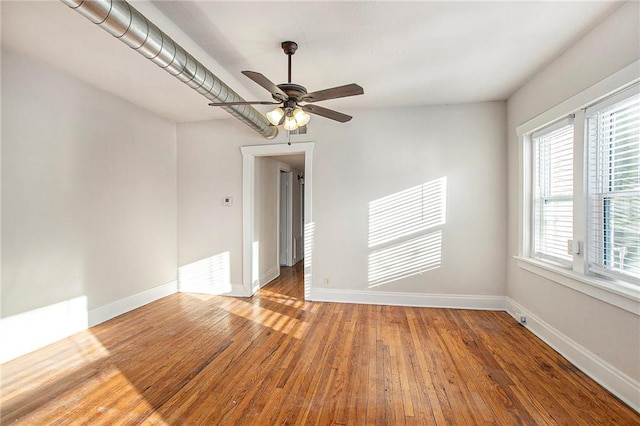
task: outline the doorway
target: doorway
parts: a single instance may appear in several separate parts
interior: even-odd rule
[[[294,262],[294,252],[293,247],[294,243],[293,232],[293,172],[280,170],[279,215],[279,262],[280,266],[293,266]]]
[[[241,148],[243,159],[243,291],[245,296],[252,296],[259,288],[259,282],[255,275],[256,263],[258,254],[254,248],[257,242],[253,241],[255,220],[255,158],[297,154],[304,154],[304,193],[303,222],[304,230],[303,235],[304,246],[302,250],[304,254],[304,291],[305,299],[309,301],[313,275],[312,270],[314,227],[312,206],[313,170],[312,171],[314,142],[305,142],[301,143],[247,146]]]

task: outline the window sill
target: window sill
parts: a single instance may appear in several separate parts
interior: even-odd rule
[[[640,316],[640,288],[634,285],[619,281],[601,279],[594,277],[583,275],[567,269],[537,260],[518,256],[513,256],[517,261],[518,266],[523,269],[567,287],[605,302]]]

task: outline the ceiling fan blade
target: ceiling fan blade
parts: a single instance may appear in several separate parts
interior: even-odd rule
[[[288,99],[288,95],[261,73],[250,71],[242,71],[242,75],[243,74],[264,88],[277,98],[283,101]]]
[[[314,102],[338,98],[359,95],[364,94],[364,91],[362,87],[356,84],[352,83],[347,85],[337,87],[318,91],[307,94],[301,97],[300,101]]]
[[[274,105],[279,104],[282,102],[266,101],[244,101],[240,102],[233,102],[211,103],[207,104],[210,106],[221,106],[221,107],[225,106],[246,105],[251,105],[255,104],[260,105]]]
[[[304,111],[340,122],[344,123],[350,121],[353,117],[336,111],[315,105],[305,105],[301,107]]]

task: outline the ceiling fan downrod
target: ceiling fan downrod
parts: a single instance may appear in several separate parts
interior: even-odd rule
[[[281,42],[281,46],[284,52],[288,57],[288,83],[292,83],[292,56],[296,51],[298,47],[297,43],[290,41]]]
[[[268,114],[270,123],[274,126],[281,125],[280,121],[285,117],[289,117],[297,110],[304,113],[313,114],[343,123],[352,120],[351,116],[312,104],[315,102],[358,95],[362,95],[364,91],[362,87],[354,83],[308,93],[304,86],[292,82],[292,56],[298,49],[297,43],[290,41],[285,41],[280,44],[284,52],[288,57],[288,82],[277,85],[262,74],[254,71],[242,71],[243,74],[268,91],[272,95],[273,101],[254,101],[209,103],[210,106],[249,105],[253,104],[268,105],[281,105]],[[296,123],[303,121],[296,118]]]

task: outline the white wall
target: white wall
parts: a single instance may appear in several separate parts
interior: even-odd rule
[[[242,159],[239,148],[242,138],[242,124],[231,120],[211,121],[177,125],[178,147],[178,261],[179,271],[187,270],[211,259],[226,258],[229,281],[220,287],[218,282],[212,282],[208,274],[204,274],[201,281],[210,281],[199,285],[213,292],[230,293],[237,289],[237,294],[244,294],[242,287]],[[222,199],[227,196],[233,197],[233,206],[223,206]],[[245,134],[258,140],[265,140],[247,129]],[[181,290],[183,282],[181,278]]]
[[[506,293],[511,300],[617,372],[637,383],[640,378],[640,342],[638,316],[519,269],[511,257],[518,252],[518,148],[514,128],[639,58],[639,3],[628,3],[543,70],[509,99],[506,110],[503,102],[404,109],[347,111],[356,117],[345,125],[314,117],[305,140],[316,141],[314,169],[314,288],[318,297],[348,300],[367,293],[369,302],[396,301],[389,294],[464,296],[463,306],[476,296],[500,297]],[[2,51],[2,280],[0,308],[3,320],[83,298],[85,311],[96,311],[175,281],[177,264],[188,276],[194,269],[208,280],[206,291],[220,285],[229,293],[242,284],[242,164],[240,146],[270,143],[233,119],[177,125],[172,123],[23,56]],[[431,212],[442,213],[445,219],[370,248],[371,207],[386,197],[397,197],[389,205],[391,225],[416,218],[402,216],[411,209],[403,191],[446,180],[445,196]],[[429,243],[438,258],[423,273],[371,285],[371,255],[434,234],[441,236]],[[222,206],[222,197],[233,196],[233,206]],[[258,161],[258,173],[267,172],[266,162]],[[263,252],[260,265],[269,265],[269,255]],[[270,231],[269,226],[258,226],[259,234]],[[286,143],[282,133],[275,142]]]
[[[500,299],[504,293],[506,230],[506,154],[504,130],[506,126],[504,102],[405,109],[351,111],[356,118],[345,125],[314,116],[309,133],[304,139],[317,142],[314,157],[314,288],[328,291],[353,290],[361,292],[382,292],[495,296]],[[234,203],[234,213],[218,218],[216,202],[206,201],[221,181],[239,197],[241,186],[241,161],[240,146],[273,143],[242,129],[238,122],[224,121],[178,125],[179,154],[180,232],[181,264],[215,254],[214,242],[230,251],[233,282],[241,283],[241,211],[238,203]],[[437,269],[370,289],[368,280],[368,256],[372,251],[368,246],[369,202],[443,177],[447,180],[446,223],[410,236],[442,231],[441,264]],[[192,229],[206,229],[211,237],[197,237]],[[182,258],[182,247],[193,252],[189,257]],[[281,134],[275,142],[285,143],[287,135]],[[329,288],[324,288],[324,278],[329,278]],[[183,198],[183,193],[190,194],[188,199]],[[393,123],[393,127],[379,123]]]
[[[280,267],[278,245],[279,199],[280,167],[277,161],[265,157],[255,159],[254,194],[255,198],[254,202],[255,212],[253,245],[258,252],[256,277],[261,287],[279,275]]]
[[[351,290],[433,294],[476,295],[502,295],[504,291],[504,253],[506,213],[503,208],[506,198],[505,138],[505,111],[503,103],[482,103],[480,104],[428,107],[379,111],[358,111],[353,121],[345,126],[327,122],[318,133],[314,167],[315,273],[317,286],[328,278],[330,288]],[[446,182],[445,222],[375,247],[369,248],[370,229],[373,224],[369,210],[372,202],[444,178]],[[426,272],[373,287],[369,279],[371,262],[368,257],[379,249],[391,248],[397,243],[441,231],[441,245],[434,247],[442,258],[438,267]],[[397,210],[388,218],[389,226],[413,218],[405,216],[410,200],[399,199],[393,205]],[[402,262],[397,261],[401,269],[406,269]]]
[[[3,49],[2,56],[2,318],[20,315],[78,298],[85,300],[87,309],[97,315],[91,322],[99,321],[104,306],[176,281],[176,141],[175,124],[59,72],[39,62]]]
[[[585,358],[592,357],[595,364],[616,374],[628,375],[622,379],[637,383],[640,378],[640,322],[637,315],[568,288],[519,268],[512,256],[518,254],[518,176],[519,172],[518,145],[515,128],[640,58],[640,3],[634,2],[623,6],[571,48],[541,71],[510,98],[507,104],[508,124],[509,220],[507,296],[541,321],[538,332],[542,332],[546,325],[551,332],[557,333],[566,341],[565,352],[576,348],[584,353]],[[634,397],[636,406],[640,406],[640,401],[637,393]],[[589,365],[582,365],[584,369],[589,369]],[[618,388],[618,394],[623,396]]]

